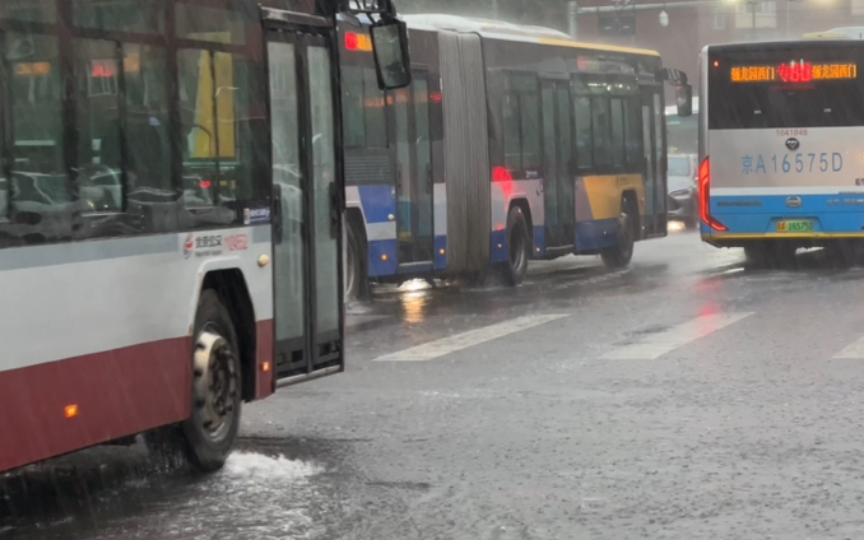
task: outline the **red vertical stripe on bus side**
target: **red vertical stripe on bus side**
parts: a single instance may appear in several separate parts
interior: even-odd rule
[[[273,380],[275,367],[274,362],[274,322],[271,318],[270,320],[260,321],[257,324],[257,363],[256,388],[255,399],[262,399],[274,393],[274,384]],[[266,365],[269,369],[264,369]]]

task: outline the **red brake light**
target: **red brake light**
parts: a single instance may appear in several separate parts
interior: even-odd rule
[[[212,182],[208,180],[201,180],[199,186],[203,189],[210,189],[212,186]]]
[[[729,230],[723,224],[713,218],[710,214],[710,161],[707,156],[700,165],[699,170],[699,191],[698,195],[699,199],[699,203],[700,217],[703,223],[715,230],[723,232]]]
[[[345,48],[350,51],[355,51],[359,49],[359,36],[355,33],[345,33]]]
[[[495,182],[509,182],[513,180],[510,170],[504,167],[499,166],[492,169],[492,180]]]

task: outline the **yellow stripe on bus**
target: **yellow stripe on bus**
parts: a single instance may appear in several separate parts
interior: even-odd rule
[[[592,213],[593,220],[614,219],[620,218],[622,196],[625,191],[631,191],[635,192],[639,207],[640,215],[644,214],[644,202],[645,194],[644,177],[640,174],[626,174],[628,175],[588,176],[581,179]]]
[[[659,52],[653,50],[605,45],[585,43],[560,39],[540,38],[539,42],[544,45],[561,46],[575,48],[582,48],[590,50],[625,53],[650,56],[655,56],[660,57]]]

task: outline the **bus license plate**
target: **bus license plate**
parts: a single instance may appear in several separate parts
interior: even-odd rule
[[[814,231],[815,225],[812,220],[782,220],[777,223],[777,233],[809,233]]]

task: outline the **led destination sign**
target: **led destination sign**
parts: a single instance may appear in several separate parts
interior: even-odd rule
[[[799,83],[807,83],[815,81],[842,80],[857,79],[857,63],[813,63],[801,61],[791,61],[793,62],[776,65],[748,66],[735,66],[730,69],[730,78],[733,83],[769,83],[773,82],[794,84]]]

